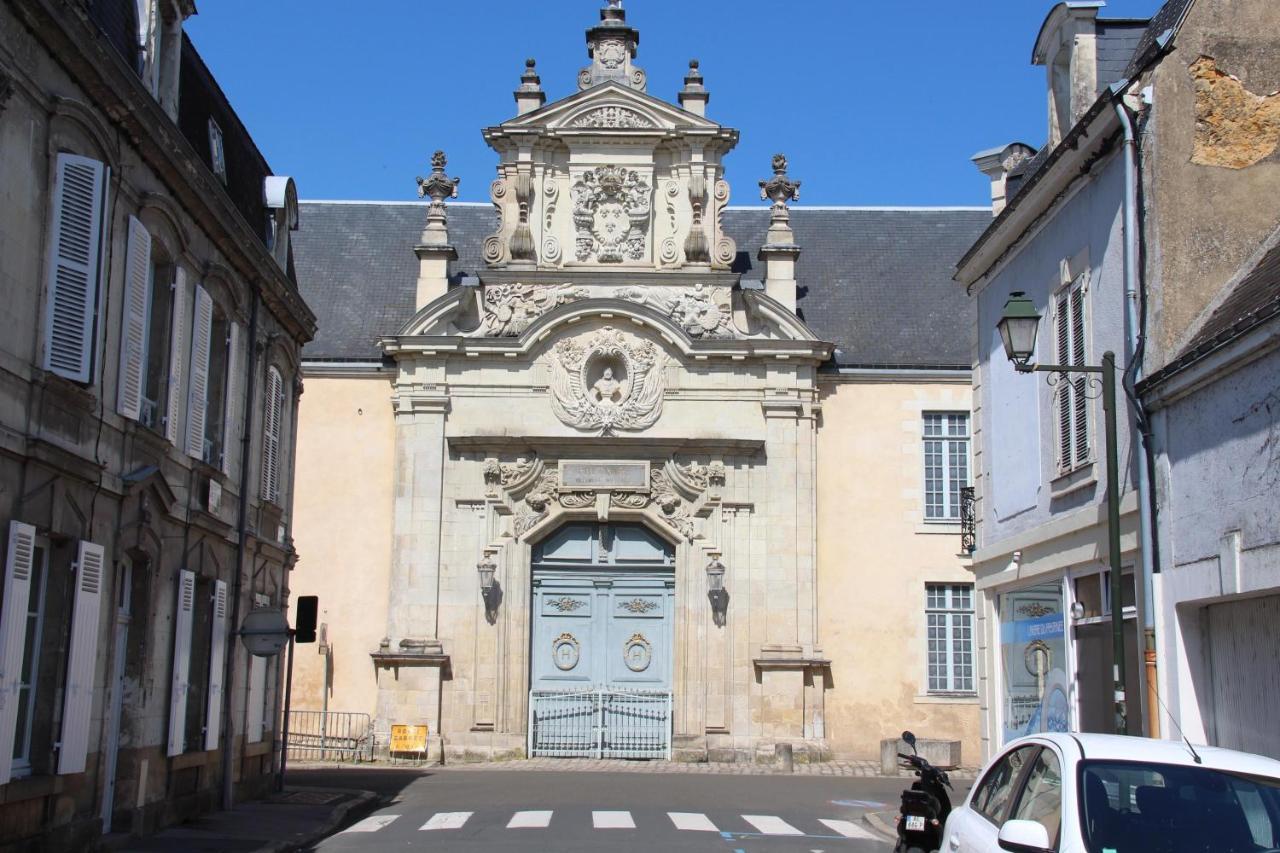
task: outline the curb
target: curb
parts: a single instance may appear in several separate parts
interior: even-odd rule
[[[884,816],[897,814],[894,812],[867,812],[863,814],[863,821],[873,830],[887,840],[892,841],[897,839],[897,831],[895,826],[891,823],[886,821]]]
[[[376,806],[380,798],[375,792],[357,789],[310,788],[306,786],[297,786],[302,789],[349,794],[351,798],[335,807],[327,820],[300,839],[271,843],[257,848],[251,853],[290,853],[301,850],[330,835],[354,812],[359,812]]]

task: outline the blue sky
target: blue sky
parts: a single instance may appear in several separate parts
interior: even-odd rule
[[[863,0],[734,0],[627,0],[628,21],[642,33],[636,62],[648,72],[648,93],[673,102],[690,58],[699,58],[711,99],[708,117],[741,130],[741,141],[725,162],[735,205],[755,204],[773,152],[787,153],[805,205],[981,205],[989,200],[986,181],[968,161],[973,152],[1017,139],[1039,147],[1046,128],[1044,69],[1030,65],[1030,51],[1050,0],[920,0],[874,3]],[[597,20],[602,0],[365,0],[209,0],[187,24],[192,38],[276,172],[296,178],[302,199],[414,200],[416,175],[427,173],[431,151],[445,149],[451,174],[461,177],[460,200],[485,201],[496,161],[479,132],[514,115],[513,94],[526,57],[535,57],[550,101],[573,93],[577,70],[587,63],[583,31]],[[1110,0],[1103,17],[1148,17],[1159,7],[1159,0]]]

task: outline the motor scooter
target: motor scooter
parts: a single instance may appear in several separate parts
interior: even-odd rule
[[[931,853],[940,847],[946,820],[951,810],[951,803],[947,791],[951,786],[946,771],[935,767],[917,753],[915,735],[909,731],[904,731],[901,737],[913,750],[913,755],[898,753],[903,766],[913,770],[918,779],[901,794],[900,813],[897,820],[897,843],[894,849],[895,853]]]

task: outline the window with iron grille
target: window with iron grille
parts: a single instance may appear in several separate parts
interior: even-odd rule
[[[923,435],[925,520],[959,522],[961,515],[961,489],[969,484],[969,417],[967,413],[946,413],[926,412],[923,416]]]
[[[973,628],[974,613],[972,584],[928,584],[926,613],[928,668],[928,693],[974,693],[974,671]]]
[[[1056,411],[1058,468],[1060,472],[1066,473],[1089,462],[1091,458],[1091,444],[1089,416],[1088,377],[1083,374],[1069,374],[1058,377],[1055,405]],[[1054,299],[1056,359],[1058,364],[1075,366],[1086,364],[1087,336],[1084,275],[1080,275],[1068,286],[1057,293]]]

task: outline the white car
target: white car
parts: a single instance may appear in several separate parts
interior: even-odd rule
[[[1280,761],[1231,750],[1202,746],[1190,747],[1184,742],[1098,734],[1046,733],[1013,740],[985,767],[964,803],[953,810],[945,823],[941,853],[962,853],[1004,850],[1031,853],[1280,853]]]

